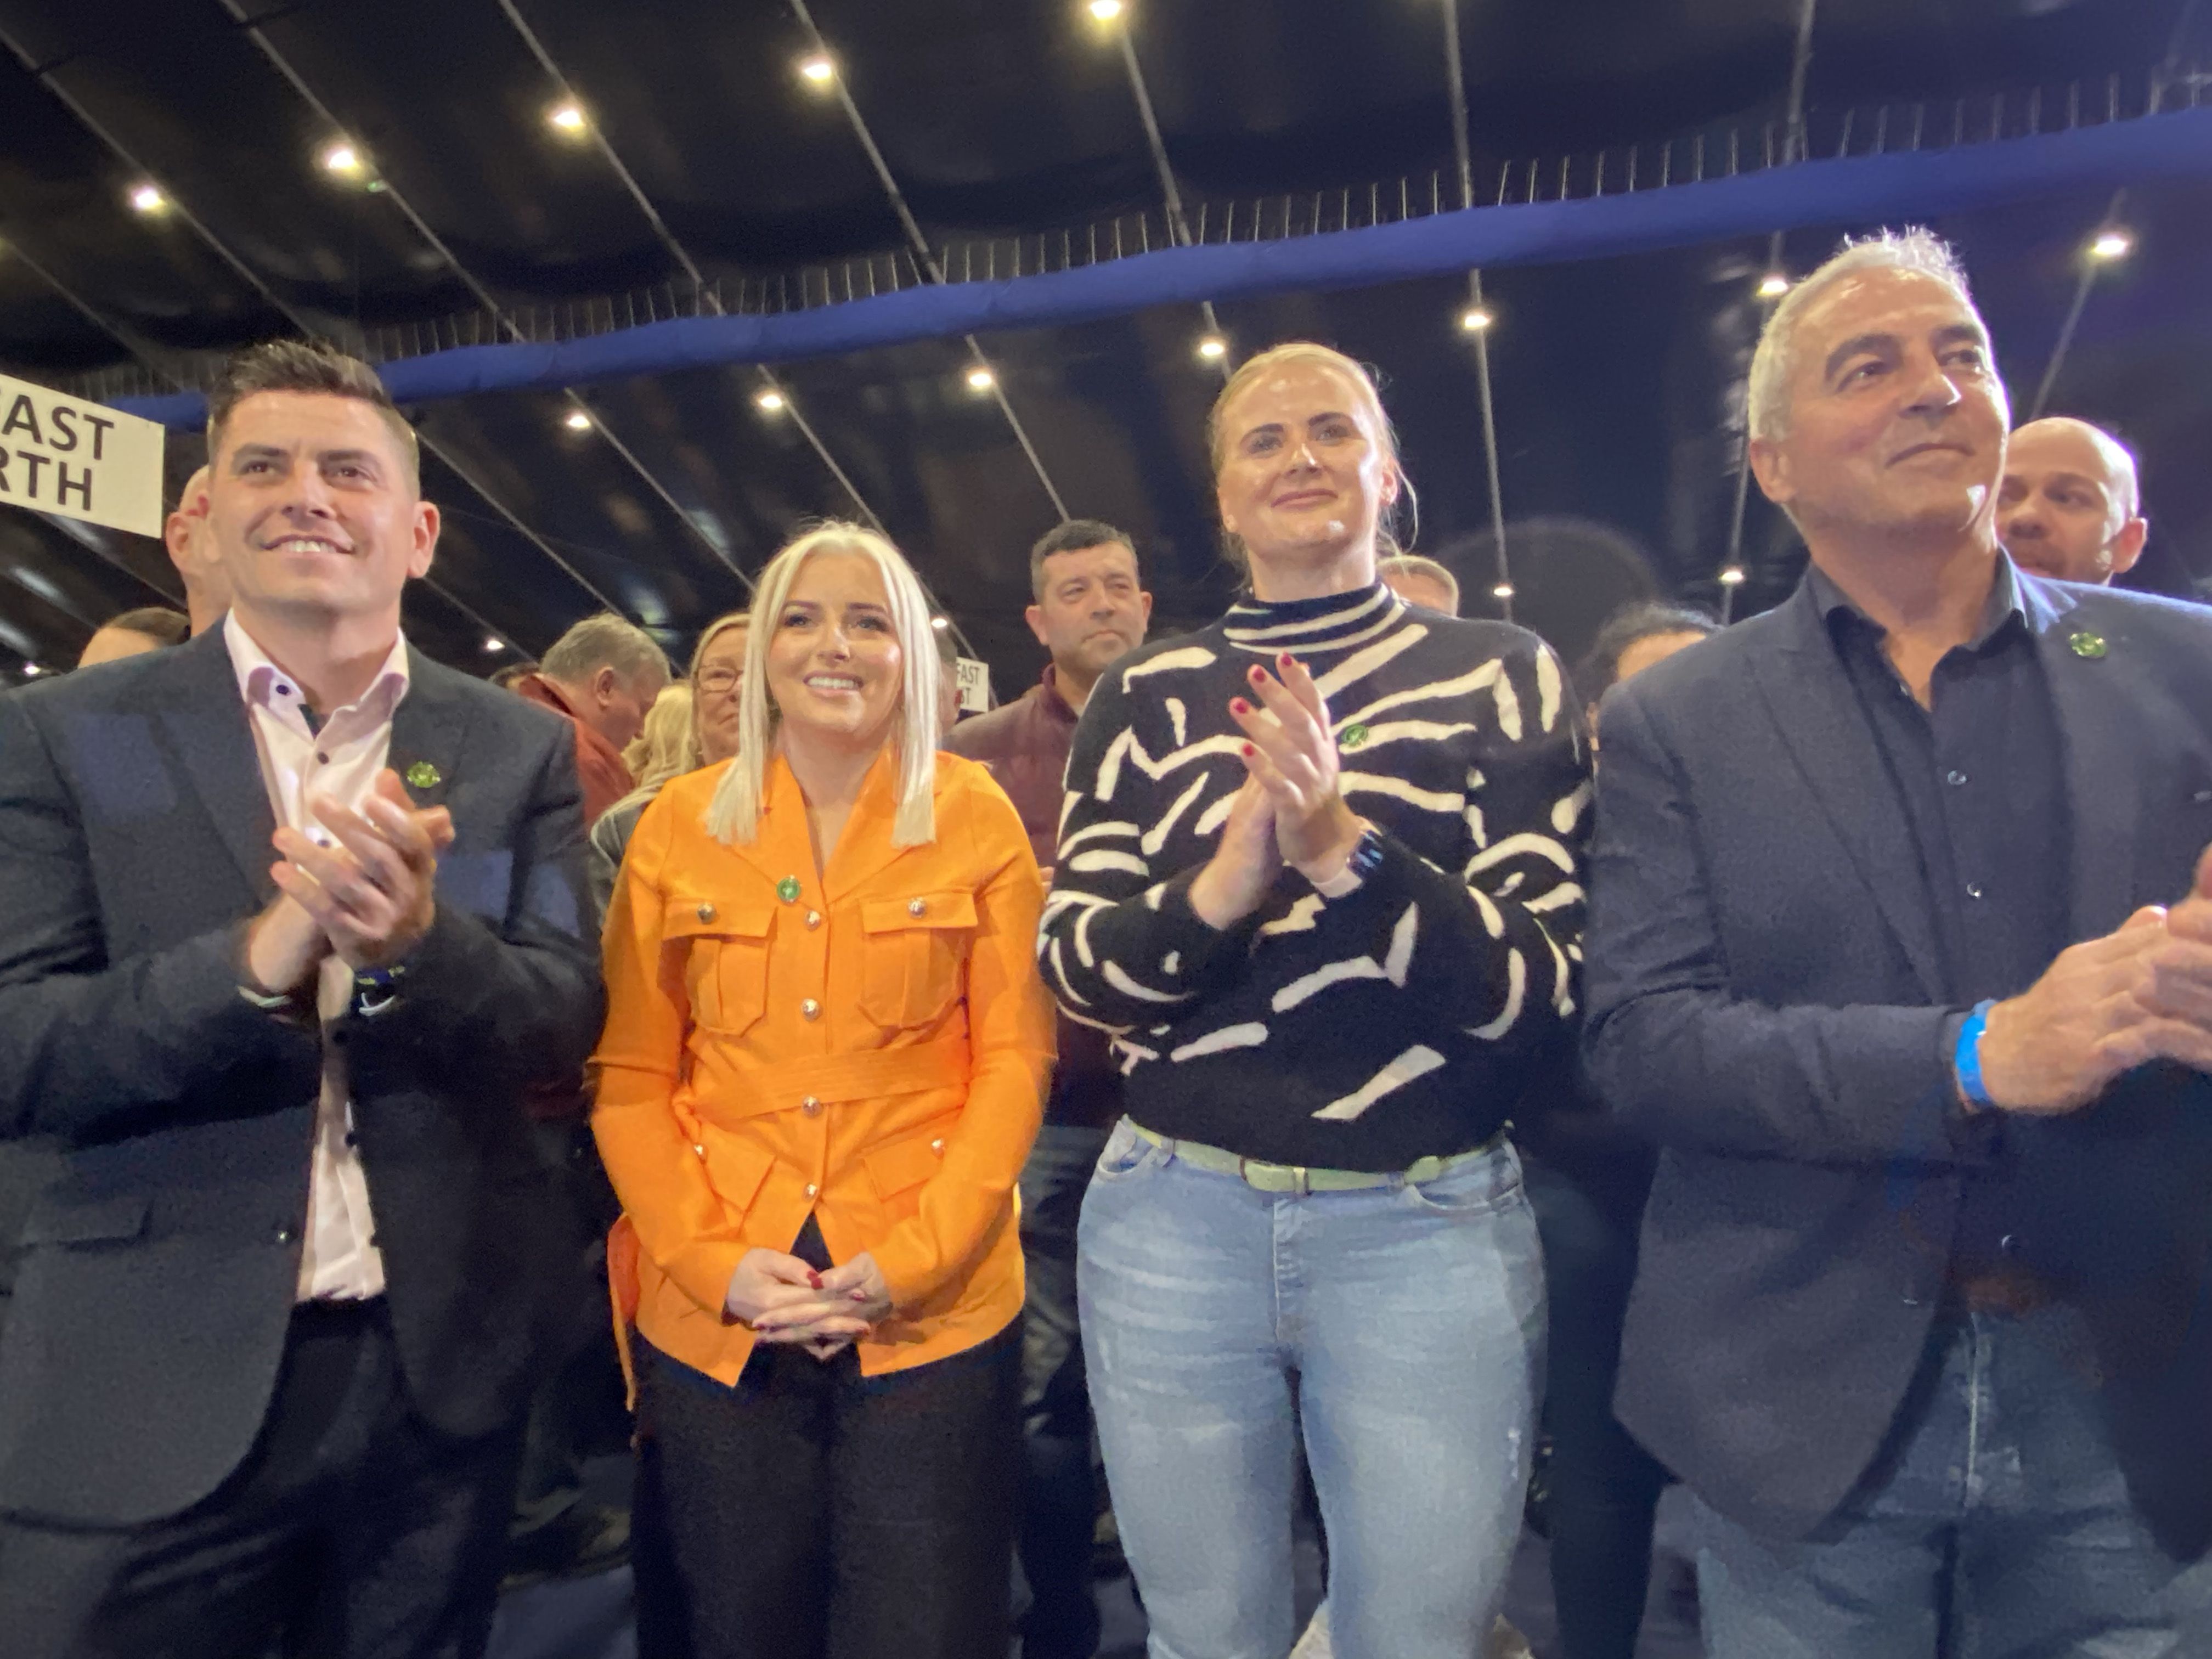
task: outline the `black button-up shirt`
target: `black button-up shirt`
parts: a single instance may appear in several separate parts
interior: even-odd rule
[[[1972,639],[1947,653],[1932,670],[1929,707],[1923,708],[1882,651],[1885,633],[1815,567],[1808,577],[1918,854],[1916,868],[1895,872],[1895,880],[1918,884],[1936,926],[1942,1000],[1960,1008],[2025,991],[2069,942],[2069,817],[2057,718],[2008,560],[2000,556],[1990,595]],[[2013,1254],[2008,1243],[2029,1219],[2014,1212],[2002,1142],[1994,1166],[1969,1178],[1954,1253],[1954,1268],[1970,1273]]]

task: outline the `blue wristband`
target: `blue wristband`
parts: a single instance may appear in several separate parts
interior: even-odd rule
[[[1954,1055],[1954,1073],[1960,1093],[1973,1108],[1984,1109],[1994,1105],[1984,1083],[1978,1043],[1985,1032],[1989,1012],[1996,1005],[1996,999],[1988,999],[1975,1006],[1960,1028]]]

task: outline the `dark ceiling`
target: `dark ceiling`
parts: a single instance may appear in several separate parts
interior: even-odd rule
[[[0,370],[68,386],[127,367],[156,386],[198,380],[210,353],[277,333],[423,325],[689,283],[766,276],[904,246],[902,227],[840,103],[797,73],[813,37],[784,0],[0,0]],[[432,654],[482,670],[611,604],[684,647],[800,521],[856,510],[830,462],[910,555],[1006,692],[1041,660],[1021,624],[1028,544],[1066,507],[1135,532],[1167,627],[1202,619],[1225,599],[1200,434],[1218,371],[1193,356],[1200,315],[1186,307],[982,339],[1036,464],[994,400],[969,392],[957,340],[785,366],[789,409],[764,415],[754,369],[702,369],[588,388],[589,428],[559,394],[494,394],[425,406],[426,486],[448,525],[432,582],[412,592],[406,625]],[[1496,274],[1492,358],[1507,518],[1572,515],[1613,526],[1642,556],[1533,533],[1516,554],[1522,611],[1570,647],[1595,608],[1643,583],[1711,599],[1734,498],[1723,416],[1749,331],[1764,241]],[[1115,38],[1073,0],[815,0],[811,15],[899,191],[930,241],[1058,228],[1159,206],[1162,191]],[[1453,165],[1441,0],[1128,0],[1124,17],[1179,185],[1194,200],[1358,186]],[[1783,109],[1799,0],[1460,0],[1471,147],[1480,173],[1504,158],[1588,153]],[[2140,252],[2093,293],[2053,404],[2120,425],[2143,450],[2155,545],[2142,580],[2179,590],[2212,564],[2210,189],[2168,184],[2126,203]],[[2205,44],[2194,0],[1819,0],[1807,96],[1814,109],[2129,79]],[[1470,354],[1453,325],[1462,289],[1442,281],[1224,305],[1219,322],[1240,352],[1297,334],[1327,339],[1380,365],[1422,502],[1422,543],[1487,587],[1489,507]],[[0,668],[68,665],[102,617],[178,592],[157,544],[13,510],[0,514]],[[2025,403],[2052,350],[2101,194],[1938,220],[1973,268],[2017,401]],[[1778,521],[1753,503],[1745,605],[1772,603],[1796,569]],[[1850,226],[1792,234],[1784,258],[1802,270]],[[566,85],[588,118],[579,137],[548,125]],[[171,441],[172,487],[200,461],[196,439]],[[342,138],[369,164],[344,177],[320,159]],[[152,181],[169,205],[142,214],[130,196]]]

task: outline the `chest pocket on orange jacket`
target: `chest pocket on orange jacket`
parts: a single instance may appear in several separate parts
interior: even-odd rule
[[[665,901],[662,929],[664,951],[680,958],[681,976],[694,1023],[702,1030],[726,1036],[742,1035],[761,1018],[766,1007],[769,949],[775,910],[769,905],[743,905],[696,896],[676,895]]]
[[[973,894],[964,890],[927,892],[908,898],[865,902],[861,907],[864,958],[860,1006],[863,1015],[878,1025],[903,1028],[925,1026],[940,1018],[963,989],[965,960],[976,920]]]

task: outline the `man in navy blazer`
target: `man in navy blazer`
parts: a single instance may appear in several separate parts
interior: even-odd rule
[[[2206,1651],[2212,1565],[2212,615],[2184,605],[2025,576],[1997,549],[1992,516],[2009,420],[1985,332],[1948,248],[1921,231],[1856,244],[1798,286],[1769,320],[1750,380],[1751,459],[1762,488],[1801,528],[1813,567],[1793,599],[1622,685],[1604,706],[1588,968],[1587,1060],[1613,1112],[1662,1146],[1623,1350],[1618,1414],[1694,1492],[1706,1642],[1714,1659],[1930,1659],[1938,1653],[2162,1655]]]
[[[562,721],[416,653],[398,630],[403,585],[430,565],[439,516],[420,496],[413,435],[365,364],[289,342],[244,354],[210,401],[211,530],[235,590],[230,617],[187,644],[0,696],[0,1137],[54,1136],[64,1145],[63,1172],[34,1207],[0,1358],[0,1649],[11,1659],[139,1656],[419,1659],[480,1653],[491,1619],[532,1363],[563,1262],[556,1185],[534,1150],[525,1092],[576,1075],[602,1013],[572,742]]]

